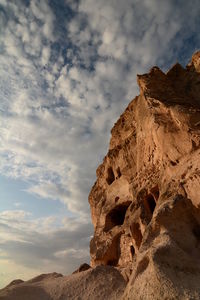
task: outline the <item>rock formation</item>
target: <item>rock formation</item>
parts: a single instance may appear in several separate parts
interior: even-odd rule
[[[92,268],[84,263],[73,275],[63,277],[59,274],[41,275],[31,281],[24,282],[19,280],[13,282],[6,288],[0,291],[0,299],[4,300],[41,299],[55,300],[68,299],[130,299],[134,300],[187,299],[200,299],[200,121],[200,52],[196,52],[193,56],[191,61],[185,69],[178,62],[165,74],[157,67],[153,67],[148,74],[138,75],[138,82],[140,89],[140,94],[129,105],[112,129],[109,151],[104,160],[97,170],[97,180],[90,193],[89,200],[94,228],[94,236],[90,243],[91,263]]]
[[[200,153],[200,52],[194,54],[191,61],[185,69],[178,62],[165,74],[157,67],[153,67],[148,74],[138,75],[137,79],[140,89],[140,94],[128,106],[112,129],[109,151],[104,160],[97,170],[97,180],[93,187],[89,197],[92,219],[95,230],[90,246],[92,267],[100,264],[115,266],[120,270],[126,280],[129,281],[123,299],[200,299]]]
[[[16,282],[1,290],[0,291],[0,299],[3,300],[85,300],[108,299],[115,300],[120,299],[126,286],[125,281],[119,272],[115,268],[108,266],[99,266],[67,276],[63,276],[60,274],[55,273],[47,274],[43,274],[25,282]]]

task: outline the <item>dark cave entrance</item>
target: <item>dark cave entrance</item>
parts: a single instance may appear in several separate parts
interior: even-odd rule
[[[104,231],[107,232],[113,228],[113,227],[121,225],[124,223],[125,215],[128,208],[131,203],[131,201],[130,201],[123,204],[118,205],[109,212],[106,217],[105,223],[105,227]]]
[[[109,167],[107,171],[107,176],[106,180],[109,185],[110,185],[114,182],[115,178],[115,177],[112,167]]]
[[[130,247],[130,250],[132,258],[133,258],[135,254],[135,250],[132,244]]]
[[[152,194],[149,194],[146,199],[146,207],[147,205],[149,212],[150,210],[150,212],[152,215],[154,211],[156,206],[156,202]]]

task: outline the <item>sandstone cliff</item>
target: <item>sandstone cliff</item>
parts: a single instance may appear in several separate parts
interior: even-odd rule
[[[91,261],[92,268],[86,265],[81,266],[73,275],[63,277],[59,274],[42,275],[25,283],[18,279],[6,288],[0,291],[0,299],[4,300],[41,299],[56,300],[67,299],[87,299],[91,300],[112,299],[152,300],[169,299],[200,299],[200,52],[196,52],[193,56],[191,61],[185,69],[177,63],[165,74],[158,67],[153,67],[148,74],[138,75],[138,82],[140,89],[140,94],[129,105],[112,129],[109,151],[104,160],[97,170],[97,180],[93,187],[89,196],[92,219],[95,231],[90,245]]]
[[[178,62],[165,74],[157,67],[153,67],[148,74],[138,75],[138,82],[140,89],[140,94],[130,103],[113,128],[108,153],[97,170],[97,180],[90,193],[89,200],[95,232],[90,245],[92,267],[100,264],[115,266],[120,270],[126,280],[129,281],[123,299],[200,299],[200,135],[200,52],[194,54],[191,61],[185,69]]]

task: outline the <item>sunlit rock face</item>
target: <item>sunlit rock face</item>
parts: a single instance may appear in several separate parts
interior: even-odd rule
[[[112,130],[109,150],[102,163],[97,170],[97,180],[92,189],[89,196],[92,219],[95,228],[94,235],[90,245],[91,261],[92,266],[101,265],[111,265],[119,268],[124,277],[128,282],[123,299],[200,299],[200,163],[200,52],[196,52],[193,56],[191,61],[185,69],[178,62],[165,74],[157,67],[153,67],[148,74],[138,75],[138,82],[141,94],[132,101],[116,123]]]

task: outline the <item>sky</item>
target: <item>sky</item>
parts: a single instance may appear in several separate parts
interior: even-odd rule
[[[88,194],[96,178],[95,170],[108,150],[111,128],[131,100],[139,93],[136,81],[136,74],[146,73],[152,66],[157,65],[165,71],[178,61],[185,66],[194,52],[200,48],[200,0],[100,0],[0,0],[0,287],[4,286],[14,279],[19,278],[26,280],[38,274],[57,271],[66,274],[72,273],[82,262],[89,262],[89,242],[93,234],[88,201]]]

